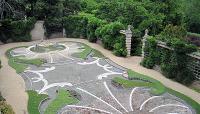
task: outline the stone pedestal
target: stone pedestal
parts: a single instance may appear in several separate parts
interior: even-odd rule
[[[129,25],[128,28],[128,30],[121,30],[120,33],[124,34],[126,37],[126,44],[127,52],[127,56],[130,56],[131,54],[131,44],[132,36],[131,25]]]

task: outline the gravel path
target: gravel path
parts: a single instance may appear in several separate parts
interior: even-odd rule
[[[0,45],[0,53],[1,51],[0,57],[1,58],[3,67],[0,71],[0,90],[7,101],[13,108],[16,113],[17,114],[27,114],[27,103],[28,99],[27,94],[25,91],[25,84],[22,78],[17,74],[15,72],[10,66],[9,68],[7,57],[3,54],[7,51],[6,50],[11,48],[14,47],[25,45],[31,45],[36,43],[34,42],[28,42],[24,43],[13,43],[2,45]],[[140,73],[147,75],[156,79],[160,81],[166,86],[184,94],[190,97],[196,101],[200,103],[200,94],[190,89],[185,86],[173,81],[166,78],[163,75],[156,71],[149,69],[147,69],[143,67],[139,64],[142,59],[141,57],[136,57],[122,58],[114,56],[111,52],[105,49],[99,45],[98,44],[90,43],[86,40],[82,39],[73,39],[67,38],[69,39],[64,38],[61,38],[57,39],[53,39],[49,41],[74,41],[81,42],[87,44],[93,48],[98,50],[103,53],[103,54],[114,62],[120,65],[133,70]]]

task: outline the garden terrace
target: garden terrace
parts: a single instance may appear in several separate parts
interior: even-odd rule
[[[123,68],[112,62],[108,62],[101,53],[84,44],[73,42],[59,42],[58,44],[66,46],[64,50],[51,51],[47,52],[34,53],[27,52],[22,56],[28,57],[31,55],[37,59],[43,57],[47,63],[45,63],[38,67],[31,65],[20,74],[25,81],[29,95],[29,113],[37,114],[38,112],[48,114],[56,112],[60,114],[75,113],[94,113],[99,114],[103,113],[108,114],[113,113],[117,114],[130,113],[133,111],[144,112],[151,112],[158,114],[161,112],[173,112],[177,111],[186,114],[196,114],[197,110],[195,102],[188,98],[183,100],[178,96],[172,92],[169,92],[167,88],[158,81],[147,76]],[[124,72],[128,72],[129,79],[124,77],[123,78]],[[121,87],[113,85],[112,81],[123,86]],[[10,51],[18,49],[24,49],[24,47],[18,47],[10,50]],[[33,104],[34,99],[37,99],[37,103]],[[195,105],[193,106],[190,101],[192,101]],[[28,50],[31,46],[26,47]],[[22,53],[16,53],[20,55]],[[30,90],[35,90],[36,92]]]

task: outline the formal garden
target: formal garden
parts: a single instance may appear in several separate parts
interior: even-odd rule
[[[83,0],[0,0],[0,55],[3,63],[0,67],[0,77],[5,76],[9,78],[9,72],[3,73],[7,64],[15,71],[14,75],[23,80],[24,88],[28,97],[27,102],[27,110],[23,110],[23,114],[132,114],[136,113],[141,114],[200,114],[200,28],[200,0],[166,0],[162,1],[158,0]],[[164,76],[166,80],[176,84],[169,87],[161,82],[161,80],[135,71],[116,62],[107,54],[108,52],[122,59],[127,60],[134,57],[140,58],[138,65],[148,71],[151,69]],[[20,114],[11,102],[0,87],[0,114]],[[185,94],[184,91],[191,91],[195,98]],[[35,41],[34,35],[38,37],[38,34],[42,34],[40,40]],[[176,88],[177,86],[186,89],[181,92]],[[37,30],[37,23],[44,32]],[[102,47],[106,50],[105,54],[98,46]],[[74,41],[68,41],[71,37]]]

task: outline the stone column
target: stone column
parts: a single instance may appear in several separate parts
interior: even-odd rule
[[[126,37],[126,42],[127,54],[128,52],[127,56],[130,56],[131,54],[131,42],[132,36],[131,25],[128,25],[128,30],[121,30],[120,33],[124,34]]]
[[[142,40],[142,56],[144,59],[145,54],[144,50],[146,45],[147,38],[150,36],[148,34],[149,32],[147,28],[145,31],[145,34]]]

